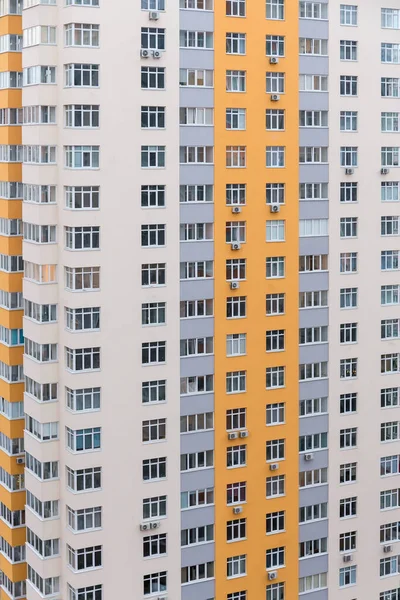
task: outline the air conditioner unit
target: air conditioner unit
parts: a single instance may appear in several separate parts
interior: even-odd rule
[[[278,57],[272,56],[269,60],[270,64],[278,64],[279,62],[279,61]]]
[[[241,248],[241,244],[239,242],[235,242],[231,244],[231,249],[234,250],[240,250]]]
[[[280,210],[280,205],[276,203],[274,203],[270,205],[270,212],[273,213],[278,213]]]
[[[345,170],[345,174],[347,175],[351,175],[354,174],[354,169],[352,168],[346,168]]]
[[[345,554],[347,555],[343,555],[343,561],[344,563],[351,562],[352,562],[353,558],[354,557],[350,554]]]
[[[381,173],[382,175],[386,175],[389,174],[389,169],[387,168],[381,168]]]
[[[240,206],[233,206],[232,209],[231,208],[233,214],[236,214],[241,213],[242,209]]]
[[[19,457],[16,459],[16,463],[20,465],[25,464],[25,458],[23,457]]]
[[[154,21],[158,20],[160,16],[159,12],[155,11],[150,11],[149,14],[149,20],[153,20]]]
[[[140,525],[140,530],[143,531],[147,531],[152,529],[156,529],[160,526],[160,522],[158,521],[152,521],[154,522],[142,523]]]
[[[269,469],[272,471],[278,470],[279,468],[279,464],[277,463],[273,463],[269,465]]]
[[[268,580],[273,580],[277,579],[277,571],[272,571],[268,572]]]
[[[238,506],[233,508],[233,514],[241,514],[243,512],[243,508],[240,506]]]
[[[166,596],[160,596],[156,598],[158,599],[156,600],[168,600],[168,597]]]
[[[390,545],[384,545],[383,547],[383,551],[384,553],[388,553],[392,551],[393,549],[394,548]]]
[[[228,435],[228,439],[231,440],[237,439],[239,436],[238,432],[229,432]]]
[[[240,285],[238,281],[231,281],[230,284],[230,289],[233,290],[239,289]]]
[[[244,431],[240,431],[240,438],[247,438],[249,434],[247,430],[242,430]]]
[[[304,456],[305,461],[309,461],[313,460],[314,456],[314,454],[312,453],[306,453]]]
[[[150,55],[150,50],[146,49],[141,49],[140,54],[141,57],[144,58],[148,58]]]
[[[271,101],[275,102],[280,100],[280,95],[278,94],[271,94],[270,98],[271,100]]]
[[[162,51],[158,50],[153,50],[152,53],[152,57],[156,59],[160,59],[162,55]]]

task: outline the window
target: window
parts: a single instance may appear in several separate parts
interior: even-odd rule
[[[312,521],[322,520],[327,518],[327,502],[322,502],[324,503],[300,507],[299,512],[299,523],[306,523]]]
[[[205,126],[209,125],[213,125],[214,117],[214,113],[212,108],[180,108],[180,125],[189,125],[187,126],[200,125]],[[158,123],[163,123],[164,121],[159,120]]]
[[[246,129],[246,109],[236,108],[226,108],[226,129],[242,130]]]
[[[180,356],[183,357],[202,355],[213,354],[213,337],[201,337],[199,338],[194,338],[184,339],[180,340]]]
[[[340,96],[358,96],[358,76],[340,75]]]
[[[319,327],[300,328],[299,333],[299,345],[315,344],[327,342],[328,340],[328,326],[317,326]]]
[[[280,94],[285,92],[285,73],[279,72],[266,72],[266,92],[274,94]]]
[[[82,492],[99,489],[101,488],[101,473],[102,475],[101,467],[86,468],[75,471],[67,467],[67,487],[76,492]]]
[[[99,186],[67,186],[65,189],[65,204],[66,208],[77,210],[82,210],[99,209],[99,202],[100,190]]]
[[[239,408],[237,409],[230,409],[226,411],[226,430],[229,431],[244,429],[246,428],[246,408]]]
[[[226,242],[229,243],[237,242],[246,243],[246,221],[228,221],[225,228],[226,234]]]
[[[246,92],[246,71],[230,70],[226,70],[226,92]]]
[[[153,286],[158,286],[165,285],[166,281],[166,263],[155,263],[153,264],[143,264],[141,270],[141,284],[146,287]]]
[[[93,388],[86,388],[73,390],[67,387],[65,388],[66,398],[66,403],[68,408],[73,411],[92,411],[100,409],[100,401],[101,391],[99,387]]]
[[[246,317],[246,296],[238,296],[236,297],[228,297],[226,304],[226,319],[238,318],[242,318]]]
[[[348,393],[344,394],[341,394],[339,399],[340,401],[340,414],[351,414],[357,412],[357,393]]]
[[[299,272],[305,272],[326,271],[328,268],[328,255],[307,255],[299,257]]]
[[[393,556],[386,558],[380,560],[380,577],[384,577],[389,575],[400,574],[400,557],[398,554],[397,556]]]
[[[143,460],[142,465],[142,477],[143,481],[151,481],[165,479],[167,474],[167,460],[165,456],[161,458],[156,458]]]
[[[246,54],[246,34],[242,33],[235,33],[228,32],[226,35],[226,54],[238,54],[242,55]]]
[[[155,381],[142,382],[142,403],[144,404],[156,402],[166,402],[166,380],[155,380]]]
[[[272,35],[266,35],[266,56],[269,57],[273,56],[277,57],[281,57],[285,56],[285,40],[284,36]]]
[[[281,168],[285,166],[285,147],[281,146],[266,146],[266,164],[267,168]]]
[[[72,250],[91,250],[100,248],[100,227],[65,227],[65,248]]]
[[[227,542],[237,541],[241,540],[246,539],[246,519],[244,518],[242,519],[238,519],[227,521]]]
[[[400,78],[395,78],[381,77],[381,97],[392,97],[396,98],[400,96]]]
[[[267,585],[266,590],[266,600],[284,600],[285,594],[285,583],[283,582],[281,583],[276,583]]]
[[[399,388],[385,388],[381,390],[381,408],[385,408],[396,407],[400,405],[400,399]]]
[[[229,16],[237,16],[242,17],[246,16],[246,0],[227,0],[226,3],[226,15]]]
[[[167,554],[167,534],[155,534],[157,535],[145,536],[143,539],[143,558],[156,557],[161,556]]]
[[[324,92],[328,91],[328,76],[320,75],[313,75],[301,74],[299,77],[299,91],[312,92]]]
[[[91,451],[101,449],[101,427],[73,430],[67,427],[66,430],[67,448],[74,452]]]
[[[285,110],[266,109],[266,130],[270,130],[283,131],[285,128]]]
[[[145,326],[165,324],[166,320],[166,302],[157,302],[155,303],[148,303],[142,304],[142,325]]]
[[[400,336],[400,319],[389,319],[385,320],[381,320],[381,340],[388,339],[398,339]]]
[[[400,372],[399,354],[395,353],[396,354],[385,354],[381,355],[381,373],[384,374],[392,373],[396,373]]]
[[[180,301],[180,317],[181,319],[205,317],[213,315],[213,299],[208,299],[204,300],[198,300]],[[157,304],[163,304],[162,302]]]
[[[345,429],[340,429],[340,449],[344,449],[353,448],[357,446],[357,428],[349,428]]]
[[[400,9],[385,8],[381,8],[381,27],[391,29],[400,29]],[[397,600],[394,597],[393,600]]]
[[[152,225],[141,225],[141,247],[156,247],[165,246],[165,242],[166,226],[159,224]]]
[[[396,285],[386,285],[381,287],[381,305],[398,305],[400,297],[400,286]]]
[[[392,43],[381,43],[381,59],[382,63],[386,63],[399,64],[400,60],[400,45]]]
[[[379,600],[398,600],[399,597],[400,599],[400,588],[395,588],[397,589],[393,589],[386,591],[380,593]]]
[[[52,577],[44,579],[28,564],[28,579],[31,584],[40,594],[43,597],[51,595],[55,595],[59,592],[60,588],[60,577]],[[14,594],[9,590],[7,590],[10,595],[12,594],[13,597],[22,597],[26,592],[22,592],[22,588],[20,593],[17,592],[18,583],[13,584],[13,586]],[[3,587],[5,587],[5,582],[4,580]],[[14,596],[15,592],[18,595]]]
[[[328,366],[327,362],[319,362],[317,363],[308,363],[299,365],[299,380],[302,381],[321,379],[328,377]]]
[[[143,500],[143,519],[161,518],[166,517],[167,513],[167,496],[155,496],[157,497],[145,498]]]
[[[340,40],[340,59],[344,61],[357,61],[357,55],[358,45],[357,41]]]
[[[213,185],[181,185],[180,188],[180,202],[182,203],[189,202],[187,203],[200,202],[213,202]]]
[[[246,184],[226,184],[226,206],[246,205]]]
[[[166,439],[166,418],[147,420],[142,422],[142,442],[145,443],[161,441]]]
[[[327,572],[313,575],[306,576],[299,579],[299,594],[301,594],[315,591],[322,590],[327,588]]]
[[[381,270],[399,270],[399,251],[381,251]]]
[[[357,272],[357,264],[358,254],[355,252],[349,252],[345,253],[340,253],[340,273],[352,273]]]
[[[323,307],[328,305],[328,292],[324,290],[323,291],[305,292],[299,292],[299,308],[301,309],[316,308]]]
[[[281,511],[277,512],[269,513],[266,516],[266,534],[273,534],[285,531],[285,511]]]
[[[198,242],[200,241],[213,240],[213,223],[198,223],[190,224],[180,224],[180,242],[194,241]],[[188,264],[194,264],[192,263],[185,263]]]
[[[37,225],[25,222],[24,223],[23,232],[23,236],[24,240],[28,242],[44,244],[47,243],[56,243],[56,229],[57,229],[55,225]],[[14,228],[12,220],[6,220],[8,221],[7,225]],[[5,232],[1,231],[2,235],[5,235]],[[15,226],[19,227],[19,223]],[[18,235],[22,232],[18,231]]]
[[[358,22],[358,6],[341,4],[340,7],[340,24],[348,26],[357,26]]]
[[[319,128],[328,126],[328,111],[301,110],[299,113],[299,127],[306,127]],[[308,184],[299,184],[304,187]],[[312,185],[311,183],[307,185]]]
[[[91,531],[102,527],[102,509],[99,505],[98,507],[89,508],[77,510],[74,510],[67,506],[68,526],[74,531]]]
[[[357,497],[350,497],[348,498],[340,499],[339,514],[341,519],[345,518],[349,518],[357,515]]]
[[[381,217],[381,235],[388,236],[399,235],[399,216],[388,216],[386,217]]]
[[[201,394],[208,393],[213,391],[213,375],[207,375],[203,376],[193,376],[185,377],[181,378],[180,383],[180,391],[181,395],[186,395]]]
[[[358,288],[340,288],[340,308],[356,308],[357,304]]]
[[[266,499],[274,497],[283,496],[285,495],[285,475],[277,475],[279,476],[266,477]]]
[[[399,112],[381,112],[381,132],[399,132]]]
[[[99,127],[99,105],[67,105],[65,108],[65,123],[66,127],[70,127],[95,128]]]
[[[25,392],[40,402],[44,402],[48,401],[57,400],[57,384],[40,384],[28,377],[25,377]]]
[[[353,343],[357,343],[357,323],[347,323],[340,325],[340,344]]]
[[[227,468],[235,468],[239,467],[246,466],[246,445],[241,445],[237,446],[232,446],[227,448],[226,460],[226,464]]]
[[[25,429],[40,441],[49,441],[53,440],[58,439],[58,422],[41,423],[29,415],[25,413]],[[13,454],[16,452],[10,452]]]
[[[309,237],[324,236],[328,235],[328,219],[301,219],[299,222],[299,233],[300,237]]]
[[[212,70],[196,69],[180,69],[180,77],[179,82],[180,86],[195,87],[207,87],[212,88],[214,75]],[[164,73],[165,69],[163,69],[163,90],[164,88],[165,78]]]
[[[266,279],[281,278],[285,278],[285,257],[266,257]]]
[[[279,366],[277,367],[270,367],[266,368],[266,389],[270,389],[279,388],[285,387],[285,366]]]
[[[357,111],[340,111],[340,131],[357,131],[358,113]]]
[[[400,426],[399,421],[390,421],[392,422],[381,423],[381,442],[396,441],[400,439]]]
[[[144,596],[153,595],[158,593],[162,593],[167,591],[167,571],[158,572],[146,575],[143,576],[143,592]]]
[[[26,452],[26,469],[30,471],[39,479],[43,481],[46,480],[58,479],[59,475],[59,465],[58,461],[46,462],[41,462],[33,456]]]
[[[180,164],[212,164],[214,159],[214,150],[212,146],[180,146]],[[161,165],[165,167],[165,164]],[[163,147],[157,147],[160,148],[165,148]]]
[[[300,2],[300,18],[322,20],[326,20],[328,17],[328,8],[327,4],[318,2],[310,1],[306,0]]]
[[[300,417],[305,417],[312,416],[318,414],[322,414],[327,413],[328,401],[327,397],[322,397],[318,398],[315,398],[303,400],[300,400]]]
[[[65,83],[66,87],[99,87],[99,65],[93,64],[81,64],[65,64]]]
[[[71,23],[64,26],[65,34],[65,46],[69,47],[73,46],[78,47],[93,47],[91,48],[99,47],[99,25],[75,23]]]
[[[357,479],[357,462],[352,463],[340,464],[340,475],[339,480],[340,484],[346,484],[355,482]]]
[[[340,165],[343,167],[358,167],[358,147],[340,147]]]
[[[161,129],[165,128],[165,107],[155,106],[141,106],[141,127],[144,128]]]
[[[395,167],[399,166],[399,147],[381,147],[381,165],[384,167]]]
[[[352,379],[357,377],[358,359],[356,358],[350,358],[346,359],[340,359],[340,379]]]
[[[299,441],[299,452],[301,453],[325,449],[328,447],[328,436],[326,432],[324,433],[320,433],[300,436]]]
[[[100,370],[100,348],[98,347],[78,349],[72,349],[65,347],[66,368],[72,372],[87,371]]]
[[[47,85],[56,83],[56,66],[48,66],[36,65],[38,66],[25,67],[23,70],[23,86],[46,84]],[[3,84],[1,87],[21,87],[20,76],[19,72],[8,72],[9,78],[9,82],[6,81],[6,85]],[[7,72],[2,75],[7,78]]]
[[[246,482],[239,482],[237,483],[227,484],[227,505],[240,504],[246,502]]]
[[[246,555],[241,555],[227,558],[227,578],[239,577],[246,575]]]
[[[267,0],[266,7],[266,18],[273,20],[284,20],[284,0]]]
[[[285,330],[271,330],[266,332],[266,352],[273,352],[280,351],[285,349]]]
[[[274,221],[266,221],[266,242],[274,242],[285,241],[285,220],[276,220]]]
[[[198,261],[196,262],[180,263],[180,277],[181,281],[197,279],[198,280],[202,279],[213,278],[213,261]]]
[[[77,267],[75,268],[65,267],[65,288],[72,291],[83,291],[96,290],[100,288],[100,267]]]
[[[194,31],[180,30],[180,47],[183,48],[211,49],[213,49],[213,32],[198,31]]]
[[[182,585],[192,583],[196,581],[205,580],[214,578],[214,562],[209,562],[181,568],[181,581]]]
[[[67,544],[68,563],[74,571],[78,571],[96,568],[102,566],[102,546],[96,546],[75,550],[68,545]]]
[[[36,361],[43,363],[50,362],[54,362],[58,360],[58,344],[40,344],[29,339],[26,336],[24,340],[25,344],[25,355],[28,356]]]
[[[226,373],[226,393],[228,394],[246,392],[246,371],[236,371],[234,372],[230,372]]]
[[[241,168],[246,167],[246,146],[226,146],[226,167],[231,168]]]
[[[203,526],[181,530],[181,545],[182,547],[194,545],[203,544],[214,540],[214,525],[207,525]]]
[[[165,90],[165,67],[141,67],[141,89]],[[180,85],[182,85],[182,76],[180,80]]]
[[[266,442],[266,462],[273,462],[283,460],[285,459],[285,439],[277,439],[275,440],[271,440]]]
[[[229,356],[246,355],[246,333],[242,334],[230,334],[226,336],[226,355]]]
[[[164,11],[165,9],[165,0],[141,0],[141,10],[158,11]],[[100,0],[96,0],[97,4]],[[185,8],[185,6],[181,6],[181,8]]]
[[[226,259],[226,281],[240,281],[246,279],[246,259]]]
[[[309,558],[310,556],[314,556],[319,554],[323,554],[327,552],[327,538],[319,538],[321,539],[316,539],[303,542],[300,542],[299,547],[299,558]]]
[[[141,27],[141,49],[165,50],[165,29],[158,28],[152,27]]]
[[[46,519],[55,518],[59,516],[59,506],[58,501],[46,501],[42,502],[31,493],[32,492],[26,491],[26,502],[28,507],[34,512],[42,519]]]
[[[158,364],[165,363],[166,359],[166,341],[161,341],[159,342],[152,342],[142,343],[142,365],[153,365]]]
[[[266,204],[269,205],[277,204],[282,205],[285,203],[285,184],[281,183],[266,183]]]
[[[339,587],[345,587],[357,584],[356,583],[357,575],[357,568],[355,565],[353,566],[344,567],[339,569]]]
[[[393,489],[380,492],[380,510],[394,509],[400,507],[400,489]]]
[[[299,38],[299,55],[311,55],[324,56],[328,54],[328,40],[321,39],[305,38]]]
[[[340,219],[340,238],[348,238],[357,237],[358,229],[358,219],[355,217],[345,217]]]
[[[99,146],[65,146],[65,167],[73,169],[99,169]]]
[[[165,156],[166,152],[165,150],[165,146],[141,146],[141,168],[165,168]]]
[[[213,415],[212,411],[207,413],[201,413],[184,416],[180,417],[180,433],[187,433],[203,431],[211,430],[214,428]],[[165,421],[164,419],[158,420],[159,421]],[[165,432],[164,437],[165,439]],[[165,423],[164,426],[165,429]]]
[[[181,510],[195,508],[203,506],[210,505],[214,504],[214,492],[213,488],[208,488],[185,492],[181,492]]]
[[[266,294],[266,316],[285,314],[285,294]]]
[[[286,566],[285,565],[285,547],[279,547],[266,550],[266,569],[274,569]]]

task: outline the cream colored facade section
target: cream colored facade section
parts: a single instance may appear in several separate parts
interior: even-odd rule
[[[329,375],[330,380],[329,503],[329,595],[336,600],[350,600],[357,597],[378,600],[382,591],[399,588],[399,575],[380,578],[380,560],[400,554],[400,543],[392,544],[393,552],[385,554],[380,543],[380,524],[400,521],[400,510],[380,511],[380,490],[400,488],[400,475],[380,478],[380,457],[400,454],[400,442],[380,443],[380,423],[399,420],[400,409],[380,409],[380,389],[400,386],[400,375],[380,375],[380,354],[400,352],[400,341],[380,341],[381,319],[398,318],[400,308],[381,306],[380,297],[381,285],[400,284],[400,271],[381,272],[380,261],[381,250],[400,250],[400,237],[381,237],[381,216],[399,216],[399,203],[381,203],[381,181],[399,181],[399,168],[390,168],[389,175],[381,175],[381,146],[399,146],[399,135],[381,132],[381,112],[396,112],[400,109],[398,99],[381,98],[381,77],[400,77],[400,65],[381,63],[381,42],[399,42],[399,30],[381,29],[381,7],[400,8],[399,2],[376,0],[349,3],[358,7],[358,27],[340,26],[340,1],[329,2],[330,33],[329,40],[330,70],[329,74],[330,160],[330,291],[330,352]],[[340,149],[344,146],[358,147],[358,164],[353,175],[346,175],[340,164]],[[345,563],[339,549],[339,534],[354,531],[357,535],[357,549],[346,553],[352,555],[352,561]],[[339,202],[340,182],[358,182],[358,203],[343,204]],[[358,236],[353,239],[339,239],[340,217],[356,217],[358,221]],[[358,97],[343,97],[339,94],[340,75],[358,76]],[[358,343],[340,345],[339,340],[340,323],[358,323]],[[350,310],[340,309],[340,289],[353,287],[358,289],[358,307]],[[358,111],[358,132],[340,132],[340,111]],[[340,380],[340,359],[358,358],[358,377],[351,380]],[[357,252],[358,268],[356,273],[340,274],[339,268],[341,252]],[[340,40],[358,41],[358,58],[356,62],[340,60]],[[339,499],[357,497],[357,517],[346,519],[339,519]],[[357,427],[357,448],[345,450],[339,447],[340,430]],[[340,415],[340,394],[357,393],[357,413]],[[355,586],[339,588],[339,569],[356,566],[357,582]],[[355,483],[340,484],[340,464],[357,463],[357,479]]]
[[[57,84],[24,87],[23,105],[51,105],[57,107],[57,125],[27,126],[23,127],[23,144],[57,145],[57,165],[23,165],[24,183],[57,185],[57,205],[24,204],[23,217],[27,223],[57,224],[58,245],[38,245],[24,243],[24,260],[42,264],[57,264],[57,284],[41,285],[24,280],[24,297],[40,304],[58,303],[58,323],[40,325],[24,318],[26,337],[42,343],[58,343],[58,363],[42,365],[25,358],[26,376],[43,383],[58,381],[58,402],[40,403],[25,394],[26,412],[41,422],[59,421],[60,441],[44,443],[26,435],[27,451],[42,461],[59,460],[59,481],[41,482],[27,471],[27,489],[41,500],[60,499],[60,520],[42,521],[31,511],[27,509],[27,525],[42,538],[60,537],[61,557],[43,561],[28,548],[27,562],[43,577],[61,577],[60,597],[67,598],[67,583],[76,589],[103,583],[104,598],[143,598],[143,575],[164,571],[168,572],[168,598],[180,599],[179,394],[179,130],[179,47],[179,11],[177,3],[171,3],[156,23],[149,21],[148,12],[140,10],[140,2],[100,0],[101,8],[65,7],[61,1],[58,6],[37,6],[23,11],[23,29],[39,24],[57,26],[57,46],[33,46],[23,51],[23,66],[52,65],[57,66]],[[153,533],[167,533],[167,556],[143,560],[143,534],[139,529],[143,499],[167,494],[167,517]],[[100,266],[100,291],[71,293],[64,288],[64,270],[65,266]],[[66,449],[65,427],[73,428],[102,427],[102,448],[96,452],[73,454]],[[101,332],[71,333],[65,329],[65,308],[101,307]],[[100,25],[100,48],[64,48],[64,25],[68,23],[91,23]],[[102,490],[94,492],[74,494],[66,488],[66,466],[75,469],[102,466]],[[100,104],[100,127],[96,129],[68,129],[64,127],[64,108],[68,104]],[[64,186],[100,185],[100,210],[71,211],[65,208]],[[96,372],[72,373],[65,369],[65,348],[99,347],[101,351],[101,370]],[[100,64],[100,88],[64,88],[64,65],[71,63]],[[101,386],[101,411],[87,413],[73,413],[66,409],[65,386],[75,389]],[[64,226],[100,226],[100,250],[67,251],[64,242]],[[102,506],[102,529],[88,533],[75,534],[66,526],[67,505],[74,509]],[[68,145],[100,146],[100,168],[96,170],[71,170],[64,167],[64,148]],[[67,543],[75,549],[102,545],[103,565],[101,569],[75,573],[67,566]],[[166,28],[166,52],[160,60],[140,58],[140,26]],[[167,129],[154,131],[141,131],[140,105],[166,106]],[[154,92],[140,90],[141,66],[167,67],[167,90]],[[144,329],[141,324],[141,304],[158,301],[167,303],[167,325]],[[167,403],[156,406],[141,405],[141,382],[167,379]],[[141,264],[167,262],[167,285],[159,288],[141,288]],[[140,224],[166,224],[167,248],[141,249]],[[167,359],[165,365],[142,367],[141,362],[141,344],[149,341],[167,341]],[[141,185],[166,185],[167,204],[165,209],[143,210],[140,199]],[[167,442],[147,445],[142,444],[142,420],[167,418]],[[166,169],[141,169],[141,145],[166,145]],[[147,484],[142,481],[142,460],[166,456],[167,479]],[[40,596],[29,583],[27,597],[32,600]]]

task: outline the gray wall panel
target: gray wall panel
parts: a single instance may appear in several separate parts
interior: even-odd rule
[[[307,237],[300,238],[299,243],[299,255],[318,254],[328,254],[329,250],[329,241],[328,236],[320,236],[322,237],[315,236]]]
[[[316,539],[328,536],[328,521],[326,518],[325,520],[317,521],[310,523],[305,524],[300,526],[299,538],[299,542]]]
[[[306,55],[308,56],[301,55],[299,58],[299,74],[308,74],[327,75],[329,71],[329,61],[327,56],[316,56]]]
[[[313,460],[307,461],[305,459],[303,454],[299,455],[299,467],[300,471],[304,471],[322,468],[328,466],[328,450],[322,450],[312,453],[314,456]]]
[[[304,127],[299,129],[299,146],[328,146],[329,142],[329,130],[327,127],[323,128],[308,128]]]
[[[327,502],[328,500],[328,484],[320,486],[302,489],[300,491],[300,495],[299,506],[306,506],[318,503]]]
[[[214,50],[187,49],[180,49],[180,68],[187,68],[214,69]]]
[[[203,508],[197,508],[186,510],[181,511],[181,529],[196,527],[212,523],[214,522],[214,506],[206,506]]]
[[[197,184],[214,184],[214,165],[180,165],[180,185]]]
[[[214,260],[214,245],[213,241],[202,241],[198,242],[192,241],[194,242],[180,242],[180,260],[183,262],[210,260]]]
[[[311,291],[326,290],[329,288],[329,277],[327,272],[323,272],[319,273],[317,272],[315,273],[301,273],[299,287],[301,292]]]
[[[180,413],[182,416],[204,412],[212,412],[214,409],[214,394],[200,394],[193,396],[185,396],[181,397],[180,404],[181,408]]]
[[[328,92],[313,92],[301,92],[299,95],[299,110],[328,110],[329,104],[329,96]],[[322,73],[314,73],[320,75],[324,73]]]
[[[314,363],[322,361],[327,361],[329,356],[329,352],[328,343],[323,343],[325,344],[303,345],[299,347],[299,358],[300,364],[309,363]]]
[[[181,491],[191,491],[199,489],[209,488],[214,486],[214,469],[207,469],[194,472],[189,472],[181,473]]]
[[[185,339],[193,337],[210,336],[214,335],[214,317],[204,317],[206,318],[181,319],[180,326],[180,331],[181,339]]]
[[[180,126],[180,145],[185,146],[202,146],[200,145],[213,146],[214,144],[214,128],[211,126]]]
[[[212,11],[196,10],[180,10],[180,30],[187,30],[191,31],[195,30],[202,31],[214,31],[214,14]]]
[[[329,315],[329,308],[311,308],[309,309],[303,309],[299,311],[299,327],[309,327],[323,325],[328,325]]]
[[[214,371],[214,355],[208,356],[202,356],[187,358],[182,358],[180,362],[181,368],[181,377],[196,375],[203,375],[212,374]]]
[[[212,222],[214,219],[214,204],[209,202],[205,203],[180,203],[180,223],[191,223]]]
[[[214,279],[207,279],[209,280],[185,281],[180,282],[180,300],[190,300],[206,298],[214,298]]]
[[[214,430],[209,431],[190,433],[180,434],[181,453],[183,454],[213,449],[214,445]]]
[[[329,389],[329,383],[328,379],[319,380],[310,382],[304,382],[300,383],[300,399],[307,399],[323,397],[327,397]]]
[[[180,89],[180,107],[214,107],[214,88],[190,87],[182,86]]]
[[[321,200],[321,201],[316,200],[314,201],[300,201],[299,206],[299,219],[314,218],[328,218],[329,212],[329,202]]]
[[[215,588],[215,580],[208,580],[210,581],[201,582],[193,584],[185,585],[181,586],[181,600],[207,600],[210,598],[214,598]]]
[[[328,571],[328,555],[321,556],[308,559],[299,560],[299,576],[302,577],[315,574],[326,572]],[[336,598],[332,597],[332,600],[336,600]]]
[[[329,168],[328,164],[301,164],[299,175],[301,183],[329,182]]]
[[[329,24],[328,20],[324,21],[325,20],[303,19],[299,19],[299,37],[313,38],[320,39],[328,39],[329,35]]]
[[[328,414],[319,415],[299,418],[299,435],[314,434],[312,433],[328,432],[329,420]]]
[[[215,560],[215,543],[206,543],[208,544],[203,544],[186,547],[182,548],[181,555],[182,564],[181,565],[182,567],[199,564]],[[209,523],[212,524],[213,520]]]
[[[301,595],[301,600],[328,600],[329,595],[328,594],[328,589],[323,589],[325,590],[321,590],[313,592],[306,593]]]

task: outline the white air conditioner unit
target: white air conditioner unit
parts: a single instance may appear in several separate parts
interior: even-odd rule
[[[346,168],[345,170],[345,174],[347,175],[351,175],[354,174],[354,169],[352,168]]]
[[[346,554],[344,555],[343,556],[343,562],[346,563],[348,562],[352,562],[353,558],[354,557],[350,554]]]
[[[233,290],[239,289],[240,285],[238,281],[231,281],[230,284],[230,289]]]
[[[384,553],[388,553],[392,551],[393,549],[394,548],[390,545],[384,545],[383,547],[383,551]]]
[[[304,456],[305,461],[309,461],[313,460],[314,456],[314,454],[312,453],[306,453]]]
[[[272,471],[278,470],[279,468],[279,464],[277,463],[273,463],[269,465],[269,469]]]
[[[270,206],[270,212],[273,213],[278,213],[280,210],[280,205],[277,203],[272,203]]]
[[[234,250],[240,250],[241,248],[241,244],[239,242],[235,242],[231,244],[231,249]]]
[[[389,169],[387,168],[381,168],[381,173],[382,175],[386,175],[389,174]]]
[[[278,64],[279,62],[279,58],[275,56],[271,56],[269,60],[270,64]]]
[[[25,458],[23,457],[19,457],[16,459],[16,463],[20,465],[25,464]]]
[[[150,55],[150,50],[146,49],[141,49],[140,54],[141,57],[144,58],[148,58]]]
[[[157,21],[158,20],[160,16],[159,12],[155,11],[150,11],[149,14],[149,20]]]
[[[241,213],[242,209],[240,206],[233,206],[232,209],[231,208],[233,214],[236,214]]]
[[[238,506],[233,508],[233,514],[241,514],[243,512],[243,508],[240,506]]]
[[[162,51],[158,50],[153,50],[152,53],[152,57],[156,59],[160,59],[162,55]]]
[[[276,102],[280,100],[280,95],[278,94],[271,94],[270,99],[272,100],[270,101]]]
[[[228,435],[228,439],[231,440],[237,439],[239,436],[238,432],[229,432]]]
[[[156,598],[158,599],[156,600],[168,600],[168,597],[166,596],[160,596]]]
[[[244,431],[240,431],[240,438],[247,438],[249,434],[247,430],[242,430]]]
[[[272,571],[268,572],[268,580],[273,580],[277,579],[277,571]]]
[[[159,521],[152,521],[154,522],[142,523],[140,525],[140,530],[143,531],[147,531],[152,529],[156,529],[161,526]]]

